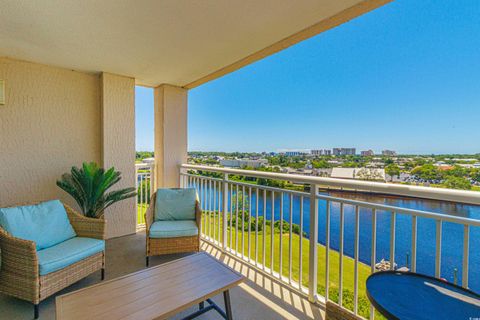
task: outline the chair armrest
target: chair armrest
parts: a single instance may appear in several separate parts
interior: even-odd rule
[[[79,237],[85,237],[98,239],[103,240],[105,239],[105,229],[106,221],[102,218],[91,218],[83,216],[67,205],[63,204],[66,210],[69,219],[72,226]]]
[[[30,288],[34,290],[28,290],[33,296],[30,298],[34,299],[35,294],[39,289],[39,271],[38,260],[35,242],[14,237],[0,227],[0,241],[1,259],[0,282],[4,288],[6,287],[15,288],[17,285],[23,287],[22,290]]]
[[[195,217],[197,225],[199,230],[199,235],[201,232],[201,228],[202,212],[200,204],[200,203],[197,199],[195,207]]]

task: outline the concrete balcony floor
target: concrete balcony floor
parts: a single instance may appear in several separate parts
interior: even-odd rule
[[[202,245],[202,249],[246,276],[248,280],[239,286],[231,290],[231,300],[234,318],[239,320],[248,319],[262,320],[275,319],[324,319],[324,311],[314,304],[309,303],[306,299],[275,281],[251,268],[242,262],[222,253],[214,247],[204,242]],[[139,230],[136,234],[108,240],[106,244],[106,280],[111,279],[140,270],[145,268],[145,231]],[[33,319],[33,305],[27,302],[0,294],[0,319],[18,320]],[[40,306],[40,319],[55,319],[55,295],[42,302]],[[100,281],[99,271],[58,293],[61,294],[69,292],[95,284]],[[151,266],[159,265],[185,255],[170,255],[151,258]],[[211,311],[197,318],[200,319],[222,319],[215,311]],[[193,307],[177,315],[172,319],[180,319],[197,309]],[[223,297],[221,295],[212,299],[223,308]]]

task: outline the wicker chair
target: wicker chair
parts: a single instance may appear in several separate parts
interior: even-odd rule
[[[200,251],[200,240],[201,220],[202,212],[198,200],[196,201],[195,210],[195,221],[199,230],[198,235],[193,236],[189,236],[169,238],[150,238],[149,233],[151,227],[154,221],[156,198],[156,192],[151,196],[150,205],[145,214],[146,230],[146,266],[149,267],[149,257],[152,256],[177,253],[192,252],[196,252]]]
[[[34,303],[34,316],[36,320],[39,315],[39,303],[59,291],[82,279],[96,271],[101,270],[101,279],[104,280],[105,255],[104,251],[93,255],[57,271],[43,275],[39,275],[39,264],[35,242],[16,238],[12,236],[0,227],[0,242],[1,258],[0,281],[0,292],[24,300]],[[76,212],[71,208],[64,204],[68,217],[73,228],[78,236],[104,240],[105,236],[105,220],[99,219],[88,218]]]

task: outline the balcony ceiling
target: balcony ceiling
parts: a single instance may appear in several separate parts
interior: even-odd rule
[[[304,0],[300,1],[284,0],[204,1],[176,0],[165,1],[111,0],[67,0],[61,1],[43,0],[39,1],[2,1],[0,5],[0,56],[4,56],[87,72],[107,72],[134,77],[139,85],[155,86],[165,83],[191,88],[220,76],[351,19],[384,4],[389,0]]]

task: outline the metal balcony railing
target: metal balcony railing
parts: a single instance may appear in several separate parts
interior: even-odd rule
[[[444,228],[455,229],[455,237],[461,237],[461,246],[456,254],[461,255],[461,268],[455,272],[455,281],[460,278],[462,287],[469,287],[469,274],[480,278],[477,271],[469,270],[471,229],[480,227],[479,220],[400,207],[336,197],[319,192],[319,187],[333,187],[431,199],[454,201],[480,205],[480,193],[474,192],[336,179],[192,165],[185,165],[180,168],[180,186],[197,188],[203,211],[202,238],[229,254],[236,256],[300,293],[308,296],[310,301],[324,303],[332,301],[360,316],[374,318],[373,307],[369,305],[364,293],[366,274],[377,270],[376,265],[380,262],[377,253],[380,237],[388,248],[389,269],[396,269],[399,257],[396,251],[398,237],[409,237],[410,246],[405,267],[417,272],[419,220],[424,225],[431,225],[434,232],[434,269],[430,272],[440,279],[444,272],[451,272],[451,266],[445,265],[442,269],[442,244],[450,238],[441,236]],[[229,179],[231,175],[254,178],[284,180],[305,185],[310,192],[289,190]],[[353,254],[345,255],[345,222],[349,218],[349,226],[353,226],[353,231],[348,233],[353,240]],[[353,294],[344,287],[346,279],[350,280],[353,272]],[[361,258],[360,247],[369,249],[369,259]],[[379,218],[388,228],[377,228]],[[204,173],[216,173],[216,177],[208,176]],[[337,248],[331,248],[334,240]]]
[[[154,163],[141,163],[139,164],[135,164],[136,190],[137,190],[137,208],[136,212],[137,218],[137,225],[145,224],[145,213],[149,205],[151,195],[154,191]]]

